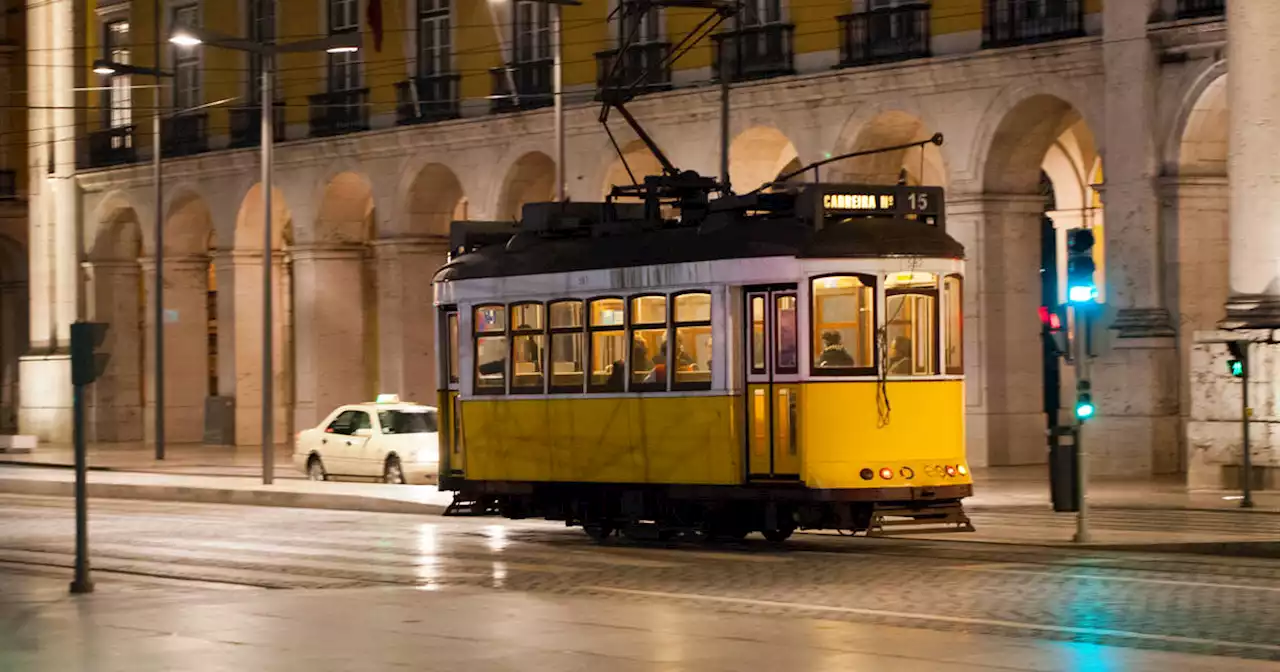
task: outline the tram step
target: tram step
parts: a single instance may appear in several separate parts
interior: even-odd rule
[[[873,513],[866,535],[870,537],[879,537],[918,534],[933,534],[951,532],[972,532],[976,530],[960,505],[917,509],[907,507],[889,507],[877,508]]]
[[[445,510],[442,516],[479,516],[498,515],[499,513],[495,503],[491,500],[478,500],[456,496]]]

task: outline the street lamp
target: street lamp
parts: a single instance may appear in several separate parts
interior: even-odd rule
[[[168,39],[173,44],[190,47],[205,45],[253,53],[262,58],[261,131],[261,155],[264,232],[263,297],[262,434],[263,484],[270,485],[274,480],[274,391],[272,277],[272,162],[274,93],[272,85],[276,56],[285,53],[315,52],[346,53],[359,51],[361,39],[359,32],[341,33],[322,38],[298,41],[285,44],[268,44],[250,40],[225,36],[202,29],[179,26]]]
[[[156,78],[156,109],[153,118],[153,178],[155,191],[154,270],[155,392],[155,460],[165,460],[165,411],[163,307],[163,259],[164,231],[163,194],[161,165],[163,149],[162,138],[161,107],[159,103],[159,79],[164,78],[173,78],[174,74],[157,69],[138,66],[101,59],[94,61],[93,72],[102,76],[137,75],[150,76]]]

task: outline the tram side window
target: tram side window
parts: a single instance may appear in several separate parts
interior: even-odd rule
[[[751,348],[751,374],[762,374],[766,372],[765,336],[766,332],[765,296],[751,296],[750,302],[752,343]]]
[[[512,393],[540,393],[544,392],[543,357],[545,343],[543,313],[543,305],[539,303],[520,303],[511,305],[512,343]]]
[[[619,298],[593,299],[590,304],[590,355],[591,373],[588,391],[599,392],[622,392],[625,388],[626,337],[624,301]]]
[[[813,369],[815,374],[838,375],[866,374],[874,372],[875,280],[870,276],[858,275],[816,277],[811,281],[813,330],[812,335]]]
[[[797,316],[797,296],[789,295],[776,296],[776,342],[775,365],[776,374],[796,373],[798,369]]]
[[[676,389],[711,389],[712,338],[711,317],[711,294],[706,292],[691,292],[675,295],[674,300],[675,367],[673,384]]]
[[[963,373],[963,281],[959,275],[949,275],[943,281],[943,301],[945,309],[945,343],[944,350],[945,370],[947,374],[958,375]]]
[[[473,390],[477,394],[505,394],[507,352],[506,323],[505,307],[500,305],[478,306],[474,312],[474,327],[476,374]]]
[[[450,312],[447,317],[448,337],[449,341],[448,346],[449,350],[447,363],[448,369],[448,380],[450,385],[457,385],[459,381],[459,321],[457,312]]]
[[[578,300],[563,300],[550,303],[549,311],[551,339],[550,368],[551,382],[550,387],[553,392],[580,392],[584,390],[585,379],[583,366],[585,346],[584,335],[583,302]]]
[[[634,297],[630,299],[630,334],[631,352],[630,362],[631,380],[630,389],[654,391],[667,389],[668,371],[667,297],[663,295]]]
[[[887,374],[897,376],[910,376],[933,375],[937,374],[937,276],[931,273],[907,273],[890,274],[886,280],[886,340],[888,347]]]

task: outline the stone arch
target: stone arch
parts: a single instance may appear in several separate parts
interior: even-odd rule
[[[1168,175],[1178,174],[1183,160],[1184,142],[1187,138],[1193,115],[1198,111],[1202,112],[1220,106],[1225,111],[1227,102],[1225,89],[1227,69],[1226,61],[1216,61],[1201,69],[1195,76],[1185,91],[1176,110],[1167,123],[1162,148],[1162,164],[1164,173]],[[1210,93],[1210,89],[1220,89],[1221,89]]]
[[[264,217],[262,184],[259,182],[250,187],[243,198],[237,215],[233,244],[235,249],[241,251],[261,251],[263,247],[263,225]],[[278,250],[284,248],[284,232],[290,227],[292,220],[291,211],[282,191],[277,185],[272,187],[272,249]]]
[[[947,187],[949,181],[947,167],[940,149],[937,145],[929,144],[920,149],[913,148],[875,154],[837,162],[826,169],[831,172],[831,181],[841,180],[855,183],[894,184],[905,176],[907,184]],[[934,133],[919,115],[899,109],[887,109],[881,111],[855,129],[850,128],[837,147],[837,153],[842,154],[894,146],[931,139]]]
[[[137,261],[143,252],[142,229],[138,212],[123,194],[111,194],[97,208],[93,232],[87,244],[87,256],[90,261]]]
[[[167,203],[165,225],[165,256],[206,256],[210,248],[209,239],[214,230],[212,216],[207,202],[202,195],[188,188],[166,199]],[[154,241],[147,240],[148,247],[154,246]]]
[[[646,176],[662,174],[662,166],[641,140],[633,140],[622,148],[621,158],[610,144],[607,151],[612,158],[604,172],[604,178],[601,187],[601,197],[606,197],[614,186],[633,184],[633,176],[636,184],[642,184]],[[622,162],[625,157],[626,165]]]
[[[316,201],[318,205],[315,224],[305,237],[299,236],[297,242],[324,245],[341,245],[362,244],[373,238],[374,216],[374,204],[372,184],[364,175],[350,170],[345,170],[330,177],[325,183]]]
[[[774,180],[796,161],[799,155],[795,144],[780,130],[771,126],[753,126],[739,133],[730,144],[729,154],[730,179],[734,192],[746,193]]]
[[[1036,194],[1040,172],[1046,156],[1052,146],[1068,133],[1079,138],[1079,133],[1088,129],[1087,125],[1076,126],[1084,121],[1081,113],[1066,100],[1051,94],[1035,94],[1014,105],[1001,119],[992,134],[982,173],[982,184],[985,192],[1004,194]]]
[[[499,220],[514,220],[520,218],[522,208],[525,204],[553,200],[555,191],[555,178],[556,172],[554,160],[541,151],[530,151],[520,156],[507,171],[495,211]]]
[[[1228,156],[1229,134],[1227,88],[1227,75],[1222,75],[1212,80],[1202,91],[1193,104],[1188,107],[1177,143],[1177,175],[1184,177],[1226,177],[1228,173]]]
[[[454,172],[443,163],[433,162],[423,166],[414,173],[410,173],[411,179],[406,186],[401,210],[403,214],[394,225],[394,235],[419,236],[448,236],[451,221],[466,220],[468,202],[461,183]]]

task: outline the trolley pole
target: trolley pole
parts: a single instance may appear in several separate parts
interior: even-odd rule
[[[1091,540],[1088,528],[1087,485],[1087,455],[1083,440],[1084,418],[1077,411],[1075,422],[1075,448],[1077,456],[1077,480],[1079,501],[1078,506],[1076,532],[1072,540],[1076,543],[1087,543]],[[1077,372],[1077,390],[1090,390],[1088,359],[1089,355],[1086,339],[1088,333],[1089,309],[1093,306],[1078,305],[1074,308],[1075,318],[1073,327],[1074,335]]]

